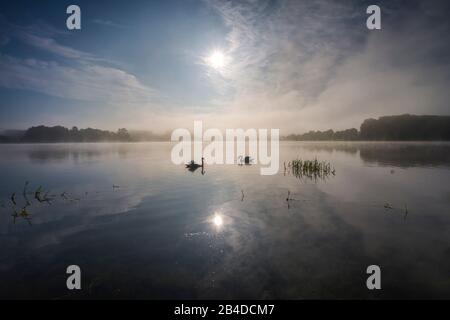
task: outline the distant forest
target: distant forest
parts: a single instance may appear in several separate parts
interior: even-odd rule
[[[62,126],[57,126],[49,127],[41,125],[41,126],[32,127],[24,131],[17,130],[7,131],[0,135],[0,143],[17,143],[21,142],[26,143],[41,143],[64,142],[126,142],[149,141],[167,141],[170,137],[167,135],[162,135],[154,134],[149,131],[134,131],[130,132],[124,128],[119,129],[115,132],[90,128],[83,129],[79,129],[76,127],[69,129]]]
[[[450,116],[416,115],[405,114],[396,116],[384,116],[377,119],[366,119],[361,125],[359,131],[355,128],[339,131],[328,130],[324,131],[312,131],[302,134],[294,134],[282,137],[282,140],[305,141],[328,141],[333,140],[348,141],[446,141],[450,140]],[[122,128],[115,132],[89,128],[81,129],[74,127],[70,129],[60,126],[47,127],[41,126],[32,127],[24,131],[14,130],[6,131],[0,134],[0,143],[16,143],[61,142],[97,142],[110,141],[115,142],[160,141],[170,141],[170,134],[155,134],[150,131],[132,131]]]
[[[441,141],[450,140],[450,116],[418,115],[412,115],[407,114],[395,116],[384,116],[377,119],[366,119],[361,125],[359,131],[355,128],[339,131],[328,130],[326,131],[312,131],[302,134],[294,134],[283,137],[284,140],[305,141],[316,141],[335,140],[352,141],[356,140],[367,141]]]

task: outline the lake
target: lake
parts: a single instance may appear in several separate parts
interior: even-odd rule
[[[0,298],[47,298],[51,299],[84,298],[215,299],[335,299],[450,298],[450,143],[281,142],[280,147],[280,172],[275,176],[261,176],[258,165],[214,165],[192,172],[170,162],[171,143],[156,142],[152,143],[38,144],[0,145]],[[316,178],[292,174],[288,163],[297,158],[330,162],[336,173]],[[66,290],[66,268],[70,265],[79,265],[82,273],[82,290]],[[368,290],[366,267],[377,264],[381,269],[381,290]]]

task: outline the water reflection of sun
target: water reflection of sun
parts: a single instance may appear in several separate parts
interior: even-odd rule
[[[222,226],[223,222],[223,218],[220,216],[222,215],[216,214],[213,219],[213,222],[215,226],[220,227]]]
[[[218,231],[222,229],[224,224],[224,217],[219,213],[213,213],[215,214],[211,217],[210,221],[213,226]]]

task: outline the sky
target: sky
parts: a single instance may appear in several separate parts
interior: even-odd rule
[[[164,132],[177,128],[193,128],[193,120],[202,120],[205,128],[279,128],[282,134],[299,133],[314,130],[358,128],[365,118],[408,113],[450,115],[450,85],[450,1],[398,1],[260,0],[218,1],[214,0],[116,1],[0,1],[0,129],[24,129],[34,125],[57,125],[99,128],[113,130],[124,128]],[[66,8],[73,3],[81,8],[81,30],[68,30],[66,26]],[[366,28],[367,7],[373,3],[381,8],[381,30],[370,30]]]

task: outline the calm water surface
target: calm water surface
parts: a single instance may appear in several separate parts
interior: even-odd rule
[[[107,144],[0,145],[0,298],[216,298],[229,299],[394,298],[450,298],[450,143],[309,143],[283,142],[280,149],[280,172],[274,176],[260,176],[258,166],[219,165],[207,166],[204,176],[199,170],[191,172],[170,162],[170,143]],[[297,158],[330,161],[337,173],[325,180],[300,179],[285,171],[282,163]],[[83,290],[74,292],[66,289],[66,267],[72,264],[81,266]],[[366,268],[373,263],[382,268],[382,290],[370,291],[366,288]],[[29,181],[25,193],[32,205],[25,207],[30,219],[14,218],[11,194],[15,192],[16,212],[26,205],[23,193],[25,181]],[[33,195],[38,186],[54,200],[49,203],[37,201]],[[291,201],[286,201],[289,190]]]

